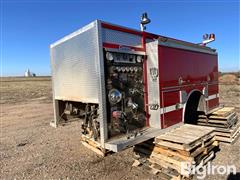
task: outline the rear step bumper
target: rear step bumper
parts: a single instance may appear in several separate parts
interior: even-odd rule
[[[160,135],[168,131],[178,127],[184,124],[181,122],[179,123],[164,129],[156,128],[149,128],[145,129],[139,133],[141,134],[136,136],[136,137],[128,139],[127,138],[126,136],[120,138],[109,140],[109,141],[105,143],[105,149],[106,149],[110,150],[114,152],[118,152],[122,150],[130,147],[145,141]]]

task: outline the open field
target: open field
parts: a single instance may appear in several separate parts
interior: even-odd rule
[[[133,159],[133,154],[131,148],[122,152],[110,155],[104,158],[98,156],[93,152],[84,147],[80,142],[80,126],[78,122],[74,122],[56,129],[49,126],[49,122],[53,117],[53,112],[51,88],[51,81],[49,77],[39,77],[35,78],[2,78],[0,90],[1,97],[0,102],[1,108],[0,117],[1,121],[0,128],[0,179],[71,179],[157,179],[158,177],[151,174],[142,166],[135,168],[132,167]],[[221,150],[213,161],[213,164],[218,165],[234,164],[240,173],[240,139],[239,139],[233,146],[225,145],[221,145]],[[233,81],[232,83],[225,84],[220,84],[220,101],[227,106],[234,106],[240,116],[240,88],[238,82]],[[207,179],[226,179],[226,176],[217,175],[213,177],[208,176]]]

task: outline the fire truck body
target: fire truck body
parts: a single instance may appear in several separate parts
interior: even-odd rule
[[[139,31],[108,23],[97,20],[56,42],[51,45],[51,57],[53,88],[54,112],[55,117],[52,123],[55,127],[62,122],[68,121],[71,119],[78,119],[82,121],[82,134],[92,139],[104,149],[118,151],[151,138],[183,122],[188,123],[195,123],[197,113],[208,113],[215,108],[219,106],[218,91],[218,69],[217,54],[215,50],[208,47],[203,46],[145,32]]]

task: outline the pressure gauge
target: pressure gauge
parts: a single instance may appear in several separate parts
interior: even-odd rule
[[[113,54],[111,52],[107,52],[106,55],[107,60],[112,61],[114,60]]]
[[[122,94],[119,90],[115,89],[111,89],[108,94],[108,98],[110,103],[112,104],[116,104],[120,102],[122,99]]]
[[[117,66],[116,68],[117,72],[120,72],[121,70],[121,68]]]
[[[142,62],[142,56],[138,55],[137,58],[137,62],[140,63]]]
[[[138,71],[138,67],[134,67],[134,71],[137,72]]]
[[[132,67],[130,67],[130,72],[133,72],[134,70],[134,68]]]
[[[124,72],[125,72],[126,68],[125,70],[125,67],[121,67],[121,71]]]

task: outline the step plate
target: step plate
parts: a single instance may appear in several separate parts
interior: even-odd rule
[[[128,148],[145,141],[158,136],[171,130],[181,126],[183,123],[181,122],[179,123],[174,125],[170,127],[164,129],[156,128],[147,128],[141,131],[140,132],[136,137],[132,137],[129,139],[127,139],[127,136],[122,137],[115,139],[111,139],[107,142],[105,144],[105,148],[114,152],[118,152],[124,149]]]

